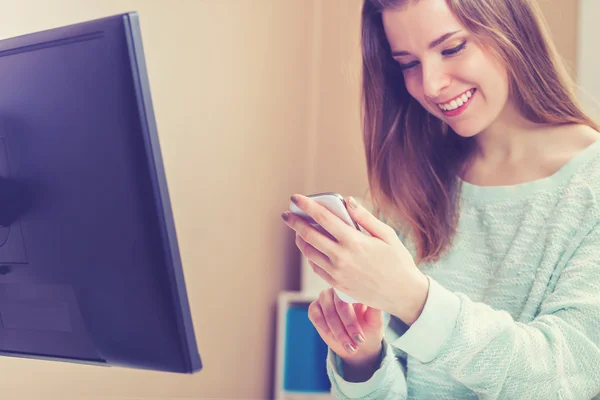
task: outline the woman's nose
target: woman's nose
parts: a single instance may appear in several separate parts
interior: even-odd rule
[[[438,65],[432,65],[428,66],[423,66],[423,88],[425,96],[431,99],[438,100],[441,92],[449,85],[450,81],[450,77],[442,67]]]

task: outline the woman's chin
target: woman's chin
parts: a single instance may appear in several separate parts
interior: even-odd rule
[[[482,124],[466,123],[449,124],[450,126],[455,133],[460,136],[465,138],[469,138],[475,136],[485,128],[480,125]]]

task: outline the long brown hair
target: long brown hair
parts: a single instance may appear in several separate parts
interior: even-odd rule
[[[426,111],[406,90],[402,71],[393,58],[384,32],[381,13],[384,9],[401,7],[411,0],[365,0],[362,9],[361,27],[362,61],[362,81],[361,100],[365,150],[371,199],[376,215],[382,213],[391,225],[410,236],[416,251],[416,261],[436,261],[451,245],[458,219],[459,176],[464,172],[475,149],[474,138],[462,138],[440,120]],[[490,45],[490,50],[504,62],[509,74],[509,88],[512,97],[525,118],[536,123],[559,124],[584,124],[599,130],[599,126],[583,112],[575,97],[575,86],[555,48],[540,10],[534,0],[446,0],[449,7],[461,24],[478,39]]]

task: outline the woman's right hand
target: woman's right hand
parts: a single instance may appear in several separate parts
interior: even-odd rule
[[[320,292],[319,298],[310,304],[308,310],[308,316],[321,337],[330,348],[347,364],[358,367],[364,364],[371,364],[380,358],[382,347],[382,340],[384,336],[383,311],[360,304],[349,304],[342,301],[331,287]]]

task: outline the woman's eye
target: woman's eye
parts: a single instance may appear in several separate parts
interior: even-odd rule
[[[453,55],[458,53],[463,50],[466,46],[466,41],[463,41],[462,43],[455,47],[451,49],[442,51],[442,54],[445,55]]]
[[[402,71],[407,70],[411,68],[412,68],[418,64],[418,62],[416,61],[411,62],[406,64],[399,63],[399,65]]]
[[[442,51],[443,56],[449,56],[458,54],[460,52],[466,48],[467,41],[465,40],[457,46],[453,48],[446,50]],[[418,61],[414,61],[409,63],[403,64],[404,63],[399,63],[399,65],[402,71],[408,70],[414,67],[420,63]]]

